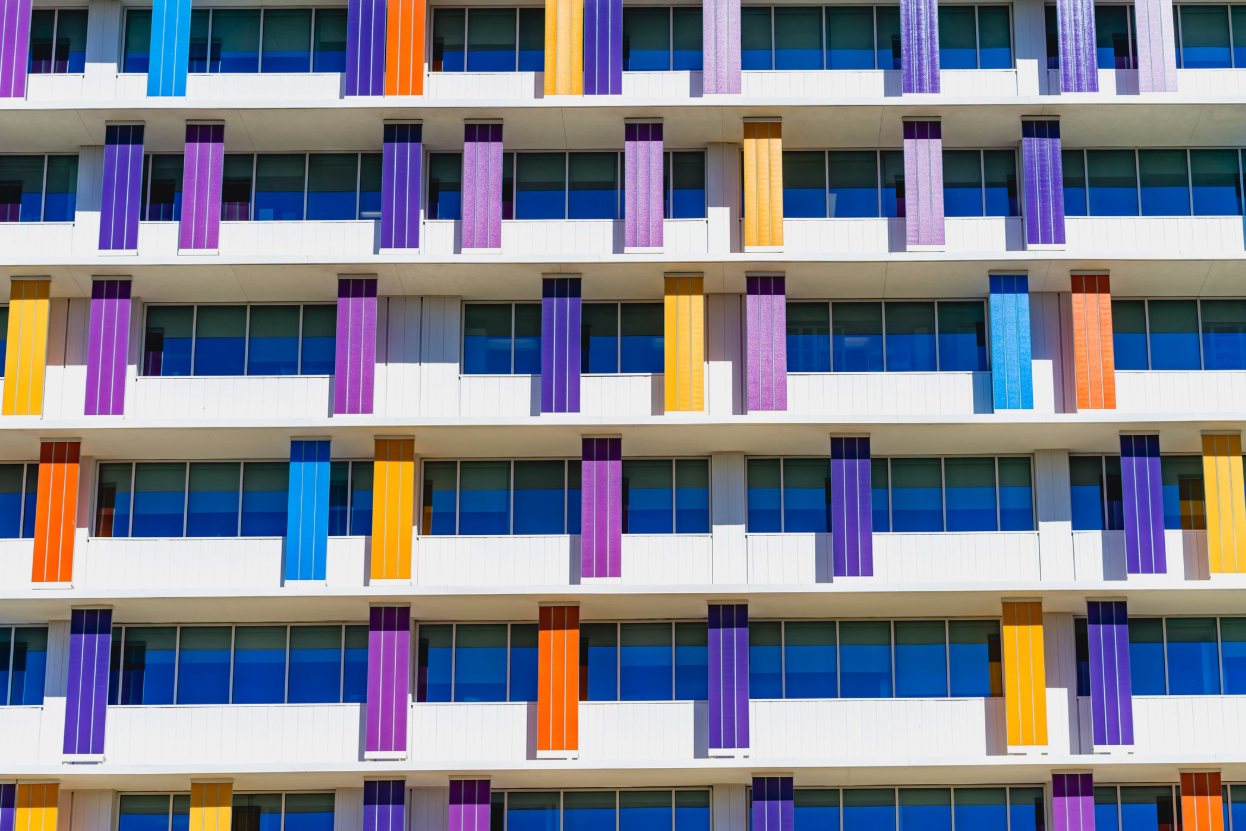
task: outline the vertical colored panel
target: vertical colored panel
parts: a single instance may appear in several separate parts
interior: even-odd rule
[[[746,749],[750,746],[749,717],[748,608],[746,604],[712,605],[708,606],[709,684],[709,749]]]
[[[745,314],[747,353],[746,369],[747,381],[747,411],[787,411],[786,303],[784,275],[746,275],[746,307]]]
[[[1004,601],[1003,606],[1003,642],[1004,684],[1006,707],[1007,743],[1009,747],[1047,746],[1047,733],[1046,696],[1042,604],[1035,601]]]
[[[185,96],[189,56],[189,45],[191,21],[191,0],[153,0],[147,93],[149,97]]]
[[[1176,92],[1178,88],[1176,65],[1175,28],[1172,0],[1139,0],[1134,4],[1137,36],[1137,50],[1139,85],[1139,92]]]
[[[1202,444],[1204,475],[1204,488],[1210,573],[1217,574],[1246,572],[1246,493],[1243,476],[1242,444],[1240,433],[1202,435]]]
[[[183,184],[183,205],[179,227],[179,250],[217,250],[219,243],[224,154],[224,124],[186,124]]]
[[[769,777],[753,776],[751,826],[752,831],[791,831],[794,827],[794,813],[793,776],[773,776]]]
[[[125,392],[131,312],[131,284],[130,280],[98,279],[93,282],[89,329],[85,411],[86,415],[122,415],[124,411]]]
[[[406,790],[405,778],[395,780],[364,780],[363,831],[407,831],[405,804]]]
[[[491,786],[490,780],[450,780],[449,817],[449,831],[490,831],[490,806]]]
[[[285,580],[326,580],[330,462],[330,440],[292,439],[290,452],[285,573]]]
[[[544,92],[545,96],[558,95],[582,95],[584,87],[583,69],[584,7],[583,0],[545,0],[545,55]]]
[[[990,336],[994,409],[1033,409],[1032,359],[1028,280],[1026,275],[991,275],[989,279],[990,289]]]
[[[372,544],[371,551],[371,579],[411,579],[411,564],[412,530],[414,515],[415,460],[413,438],[377,438],[375,442]]]
[[[941,123],[934,121],[904,121],[903,126],[904,180],[904,214],[906,222],[906,246],[945,246]]]
[[[101,251],[118,250],[136,250],[140,207],[144,135],[144,126],[140,124],[111,124],[106,126],[102,189],[99,247]]]
[[[0,98],[20,98],[25,96],[29,55],[29,31],[32,9],[32,0],[0,0]]]
[[[334,414],[373,414],[376,335],[377,291],[377,278],[352,278],[344,277],[339,279],[338,293],[334,393]]]
[[[1057,0],[1058,28],[1061,81],[1061,92],[1098,92],[1095,20],[1093,0]]]
[[[386,49],[384,94],[388,96],[410,96],[423,94],[424,69],[426,0],[388,0],[387,7],[388,22],[385,29]]]
[[[1077,409],[1116,409],[1113,332],[1109,276],[1073,274],[1071,278],[1071,303],[1074,343]]]
[[[665,281],[665,411],[704,411],[704,311],[703,276],[666,276]]]
[[[16,795],[14,815],[14,831],[57,831],[58,819],[59,785],[55,783],[25,784],[18,783],[16,787]]]
[[[501,215],[502,209],[503,127],[502,123],[467,123],[464,127],[464,137],[462,200],[462,248],[501,251]]]
[[[703,94],[740,94],[742,90],[741,83],[741,37],[740,30],[741,8],[740,0],[706,0],[703,5]]]
[[[3,415],[41,415],[46,358],[50,288],[50,280],[12,280],[11,285],[3,393]]]
[[[0,784],[0,831],[14,831],[15,826],[16,792],[17,786],[13,783]]]
[[[109,680],[109,661],[112,630],[112,609],[72,609],[71,613],[69,666],[63,751],[66,755],[102,755],[104,751],[105,725]]]
[[[780,248],[783,244],[782,123],[777,120],[767,121],[746,121],[743,126],[745,243],[745,248]]]
[[[1060,128],[1059,121],[1022,121],[1022,160],[1024,185],[1026,242],[1029,247],[1039,245],[1062,246],[1066,243]]]
[[[1053,831],[1095,831],[1093,788],[1093,775],[1089,773],[1052,773],[1052,801]]]
[[[582,441],[582,497],[581,517],[582,529],[581,542],[582,576],[590,578],[621,578],[622,498],[621,437],[584,437]]]
[[[370,609],[365,753],[388,754],[404,754],[407,749],[407,733],[410,662],[410,609],[406,606],[375,606]]]
[[[868,436],[856,437],[831,437],[832,536],[833,577],[873,577],[872,546],[871,475],[870,440]]]
[[[1183,831],[1224,831],[1224,812],[1221,779],[1221,774],[1218,770],[1206,772],[1181,772],[1181,793],[1182,827]]]
[[[541,413],[580,413],[581,357],[581,277],[545,277],[542,282],[541,375]]]
[[[75,529],[79,484],[80,441],[42,441],[40,448],[37,506],[35,527],[32,583],[69,583],[72,579]]]
[[[578,750],[579,656],[579,630],[580,614],[578,606],[540,606],[539,618],[538,673],[539,678],[537,754],[565,755]]]
[[[938,35],[938,0],[900,0],[902,63],[902,91],[906,94],[940,92],[940,81]]]
[[[1166,572],[1166,553],[1163,526],[1163,515],[1159,441],[1159,435],[1120,435],[1127,574],[1153,574]]]
[[[377,96],[385,94],[386,22],[387,0],[348,0],[347,55],[344,96]]]
[[[1125,601],[1087,601],[1093,742],[1096,747],[1133,745],[1134,740],[1129,647],[1127,605]]]
[[[231,782],[192,782],[190,795],[189,831],[232,831],[232,807],[233,787]]]
[[[663,173],[663,123],[625,123],[625,249],[662,249],[664,224]]]
[[[418,249],[419,245],[422,148],[422,125],[406,123],[385,123],[384,128],[382,187],[381,249]]]
[[[585,95],[621,95],[623,41],[622,36],[622,0],[584,0],[584,44],[583,51]]]

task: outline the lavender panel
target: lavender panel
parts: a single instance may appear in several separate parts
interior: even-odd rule
[[[607,437],[584,437],[582,441],[581,576],[587,578],[621,578],[622,496],[621,453],[621,438]]]
[[[754,776],[752,792],[753,796],[751,814],[751,831],[794,831],[794,799],[793,776],[774,776],[768,777]]]
[[[490,831],[490,806],[491,786],[490,779],[478,780],[451,780],[449,802],[449,831]]]
[[[99,245],[100,250],[136,250],[140,205],[144,133],[144,125],[106,125]]]
[[[502,124],[478,124],[470,123],[465,125],[465,138],[463,159],[462,208],[462,249],[501,249],[502,173]]]
[[[1098,88],[1094,0],[1057,0],[1057,14],[1058,18],[1061,91],[1065,93],[1082,92],[1097,92]]]
[[[748,628],[748,608],[746,604],[727,605],[711,604],[708,609],[709,681],[709,749],[744,749],[749,747]]]
[[[422,125],[390,123],[384,125],[382,176],[381,249],[419,249],[422,149]]]
[[[1166,573],[1166,560],[1158,435],[1122,435],[1120,439],[1127,574],[1147,574]]]
[[[1065,223],[1061,153],[1060,125],[1058,121],[1022,121],[1022,159],[1024,186],[1026,241],[1028,245],[1065,245]]]
[[[184,161],[183,204],[179,227],[179,250],[218,250],[223,178],[224,124],[187,124],[186,128]]]
[[[747,354],[746,367],[748,411],[787,411],[786,305],[785,277],[781,275],[748,275],[746,279],[746,336]]]
[[[348,0],[347,56],[344,96],[378,96],[384,94],[384,74],[386,54],[386,25],[387,5],[386,0]]]
[[[1172,0],[1137,0],[1134,4],[1137,38],[1137,49],[1139,92],[1176,92],[1178,88],[1176,65],[1175,29]]]
[[[405,810],[405,800],[406,782],[402,779],[396,780],[365,780],[362,831],[406,831]]]
[[[29,32],[32,10],[32,0],[0,0],[0,98],[20,98],[25,97],[29,56]]]
[[[400,753],[407,751],[407,714],[409,695],[410,607],[371,607],[368,658],[368,676],[365,751],[371,753]]]
[[[584,0],[583,69],[583,90],[585,95],[620,95],[622,76],[622,0]]]
[[[541,390],[541,413],[577,413],[580,409],[581,358],[580,339],[581,315],[581,278],[553,277],[543,279],[541,346],[542,353]]]
[[[902,89],[904,94],[925,93],[940,93],[938,27],[938,0],[900,0],[902,62]]]
[[[131,310],[131,281],[100,279],[93,282],[89,325],[85,415],[122,415],[124,411],[125,385],[128,357]]]
[[[664,208],[663,191],[663,123],[626,123],[625,131],[625,248],[662,248]]]
[[[377,278],[340,278],[338,292],[334,391],[334,415],[373,413],[377,300]]]
[[[1053,831],[1095,831],[1093,787],[1093,775],[1089,773],[1052,773],[1052,805]]]
[[[703,94],[740,94],[742,90],[741,83],[741,38],[740,34],[741,0],[705,0],[703,7]]]
[[[870,437],[831,437],[832,537],[833,577],[873,577],[872,545],[871,476]]]
[[[1095,746],[1126,746],[1134,743],[1127,606],[1125,601],[1087,601],[1093,742]]]
[[[68,755],[101,755],[104,751],[105,725],[109,680],[112,609],[72,609],[71,614],[70,651],[63,752]]]
[[[908,246],[941,246],[945,245],[942,158],[941,122],[905,121],[904,126],[904,145],[906,241]]]

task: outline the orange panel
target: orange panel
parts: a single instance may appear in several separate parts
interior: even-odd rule
[[[424,38],[426,7],[425,0],[388,0],[385,81],[385,95],[423,95],[424,55]]]
[[[1181,795],[1182,823],[1184,831],[1224,831],[1221,780],[1221,772],[1181,772]]]
[[[538,721],[538,752],[578,751],[579,659],[579,606],[541,606],[540,611]]]
[[[1095,409],[1116,409],[1114,374],[1113,329],[1112,325],[1110,288],[1108,275],[1076,275],[1071,275],[1072,291],[1072,307],[1077,403],[1078,410]]]
[[[38,583],[67,583],[72,580],[74,543],[79,481],[80,441],[46,441],[41,443],[38,483],[32,581]]]
[[[1042,609],[1042,602],[1024,601],[1005,601],[1002,605],[1002,641],[1007,740],[1008,747],[1046,746],[1048,742]]]

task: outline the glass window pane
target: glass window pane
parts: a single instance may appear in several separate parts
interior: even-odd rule
[[[676,622],[675,627],[675,699],[680,700],[708,700],[708,628],[706,622]],[[1244,672],[1244,682],[1246,682],[1246,672]]]
[[[938,361],[940,371],[986,371],[987,363],[985,305],[977,301],[964,302],[941,302],[937,304],[938,320]]]
[[[1138,159],[1141,185],[1141,211],[1144,216],[1190,216],[1189,183],[1186,150],[1140,150]]]
[[[183,156],[179,154],[161,154],[147,156],[144,172],[142,203],[140,217],[147,221],[175,221],[180,219],[182,202],[183,170]]]
[[[380,219],[382,215],[382,197],[383,153],[362,153],[360,157],[360,174],[358,219]]]
[[[892,696],[892,657],[890,623],[883,621],[844,621],[839,624],[840,646],[840,695],[844,698],[888,698]]]
[[[459,533],[475,535],[497,535],[510,533],[510,463],[506,461],[469,461],[460,463],[460,522]]]
[[[1011,805],[1009,813],[1010,831],[1044,831],[1046,824],[1045,802],[1043,788],[1009,788],[1009,796]],[[957,789],[958,800],[961,789]]]
[[[256,192],[255,221],[295,221],[304,219],[305,156],[301,154],[269,154],[258,156],[256,164]]]
[[[510,831],[559,831],[560,796],[558,792],[535,793],[531,792],[513,792],[506,795],[506,828]]]
[[[837,831],[840,827],[840,792],[836,789],[824,789],[802,788],[793,791],[793,827],[795,831],[812,831],[823,829]]]
[[[1220,618],[1220,628],[1223,672],[1224,678],[1224,695],[1234,695],[1246,692],[1246,618]]]
[[[1131,39],[1128,22],[1128,7],[1124,5],[1097,5],[1095,11],[1096,45],[1097,67],[1105,69],[1135,69],[1130,58],[1131,52]]]
[[[318,8],[315,13],[315,28],[312,72],[346,72],[347,37],[347,9]]]
[[[938,10],[939,52],[939,66],[941,70],[956,69],[977,69],[977,39],[975,23],[975,8],[971,6],[941,6]],[[948,214],[948,216],[967,214]],[[945,176],[947,169],[945,160]]]
[[[37,222],[42,220],[43,186],[45,160],[43,156],[0,156],[0,222]]]
[[[955,620],[948,621],[950,696],[981,697],[997,697],[1003,695],[1002,676],[1000,626],[998,621],[976,621]]]
[[[832,151],[828,155],[829,216],[833,218],[874,218],[879,216],[877,154],[873,151]],[[826,13],[830,16],[839,11],[847,11],[853,14],[859,14],[861,10],[828,8]],[[869,58],[869,51],[861,53]],[[864,13],[869,18],[868,8]]]
[[[480,9],[472,8],[469,14],[467,57],[467,70],[475,72],[516,72],[516,9]]]
[[[170,822],[170,794],[124,794],[119,797],[118,831],[168,831]]]
[[[325,626],[293,626],[290,630],[290,644],[288,694],[288,703],[335,703],[341,700],[342,660],[342,627],[335,625]]]
[[[1015,152],[1011,150],[985,150],[983,154],[985,209],[985,216],[1018,216],[1020,212],[1019,207]],[[1006,9],[1003,15],[1007,16]]]
[[[567,215],[568,219],[619,219],[619,193],[618,170],[619,154],[612,152],[596,153],[574,152],[569,154],[568,167],[570,180],[568,198]]]
[[[43,220],[48,222],[59,221],[73,221],[76,216],[76,196],[78,165],[78,156],[74,155],[48,156],[45,203]]]
[[[538,303],[515,304],[514,373],[538,375],[541,373],[541,329],[542,307]]]
[[[1216,618],[1167,618],[1165,622],[1167,641],[1168,693],[1172,695],[1215,695],[1220,693]]]
[[[1117,788],[1113,786],[1094,788],[1094,818],[1096,831],[1119,831],[1119,809],[1117,795]]]
[[[432,61],[431,72],[463,72],[465,65],[465,9],[435,9],[433,13]]]
[[[567,534],[581,534],[582,486],[583,470],[581,460],[577,459],[568,459],[567,464]]]
[[[135,537],[181,537],[184,533],[183,511],[185,506],[186,463],[140,463],[135,466],[134,505],[131,535]]]
[[[38,464],[33,463],[26,465],[26,474],[25,493],[22,523],[22,539],[33,539],[35,535],[35,528],[37,516],[38,494],[39,489],[38,476]]]
[[[889,470],[888,459],[871,459],[871,491],[872,531],[877,532],[886,532],[890,530],[889,481]]]
[[[784,216],[788,218],[825,218],[827,214],[825,153],[821,151],[787,151],[782,153],[783,205]]]
[[[943,150],[943,186],[945,217],[983,217],[983,206],[981,156],[979,151]],[[941,7],[940,18],[946,13],[958,14],[967,11],[972,21],[972,7]]]
[[[783,530],[787,533],[800,533],[804,532],[825,533],[831,530],[830,466],[829,459],[790,459],[783,460],[783,499],[784,521]]]
[[[374,463],[357,461],[352,464],[351,481],[351,534],[357,536],[367,536],[371,534],[374,478]]]
[[[496,702],[505,701],[507,697],[507,624],[458,624],[455,634],[455,675],[454,702]]]
[[[544,8],[519,8],[518,71],[539,72],[544,71]],[[698,24],[698,34],[700,29]]]
[[[539,684],[539,626],[535,624],[511,624],[510,629],[510,652],[509,701],[537,701]]]
[[[823,69],[821,33],[823,26],[820,7],[780,6],[774,8],[775,70],[818,70]]]
[[[213,70],[225,73],[257,73],[259,69],[260,9],[218,9],[213,11],[212,26],[212,56]],[[214,68],[219,65],[219,70]]]
[[[312,15],[311,9],[265,9],[263,30],[263,50],[261,71],[267,73],[310,72],[311,19]]]
[[[428,535],[453,535],[457,533],[457,516],[458,466],[456,462],[425,462],[424,467],[424,483],[423,488],[421,533]]]
[[[598,701],[618,701],[618,648],[617,625],[613,623],[587,623],[580,626],[580,664],[583,675],[581,682],[581,700]]]
[[[231,628],[227,626],[211,627],[185,627],[181,629],[178,656],[178,679],[177,704],[226,704],[229,700]]]
[[[1086,186],[1085,175],[1085,160],[1083,150],[1063,150],[1061,156],[1063,182],[1062,185],[1066,216],[1087,216]]]
[[[904,177],[904,163],[902,151],[880,151],[882,199],[882,216],[890,218],[905,217]],[[881,20],[882,14],[882,9],[878,13]]]
[[[21,538],[25,476],[25,466],[21,464],[0,464],[0,538],[11,539]],[[100,514],[105,501],[105,486],[103,481],[107,465],[101,465],[100,476],[100,495],[97,501],[97,517],[96,528],[105,527],[110,533],[102,534],[97,531],[97,536],[112,536],[112,506],[115,499],[109,499],[108,519],[106,523],[100,522]],[[123,465],[125,470],[127,496],[128,494],[129,465]],[[115,486],[109,494],[115,494]]]
[[[517,460],[514,464],[514,534],[565,534],[565,513],[566,497],[565,462],[561,460],[547,460],[533,461]]]
[[[709,501],[709,459],[689,459],[675,461],[675,532],[682,534],[710,534]]]
[[[235,629],[233,683],[233,704],[262,704],[283,702],[285,689],[286,626],[240,626]]]
[[[664,170],[664,215],[668,218],[704,218],[706,214],[706,198],[705,153],[698,151],[690,152],[673,152],[666,155],[667,166]]]
[[[101,537],[130,537],[130,521],[132,465],[128,463],[118,464],[100,464],[97,487],[97,503],[95,521],[95,535]],[[20,514],[14,522],[14,534],[5,533],[6,538],[20,536]],[[22,480],[17,481],[16,501],[20,510]],[[12,496],[6,493],[5,500],[13,500]]]
[[[874,23],[872,6],[855,7],[827,7],[826,12],[826,69],[871,70],[875,68],[874,45]]]
[[[785,624],[784,641],[785,675],[785,698],[833,698],[837,697],[836,627],[834,621],[790,621]]]
[[[885,789],[847,789],[842,792],[843,808],[843,831],[893,831],[896,827],[895,793],[891,788]]]
[[[1246,67],[1246,6],[1238,5],[1232,5],[1230,10],[1233,44],[1233,67]]]
[[[464,359],[463,370],[465,374],[511,374],[512,305],[508,303],[486,304],[473,303],[464,306]]]
[[[884,367],[883,354],[882,303],[832,303],[832,367],[834,372],[882,372]]]
[[[916,532],[943,531],[942,481],[940,459],[916,458],[916,459],[891,459],[891,478],[892,528],[898,532]]]
[[[616,796],[614,791],[592,791],[588,792],[563,792],[563,831],[616,831]]]
[[[244,374],[246,342],[247,306],[199,306],[197,310],[195,338],[194,374],[198,376],[236,376]]]
[[[453,626],[448,624],[427,625],[422,623],[418,628],[417,649],[417,702],[449,702],[451,698],[453,657],[452,650]]]
[[[1116,370],[1148,370],[1148,358],[1146,324],[1146,306],[1144,300],[1112,300],[1113,346],[1115,366]]]
[[[747,6],[741,9],[741,70],[769,70],[773,68],[771,57],[772,44],[771,19],[771,7],[751,7]]]
[[[1164,528],[1174,530],[1206,530],[1202,456],[1162,456],[1161,461],[1162,496],[1164,512]]]
[[[619,362],[618,350],[619,304],[601,303],[587,303],[582,305],[581,316],[581,364],[584,372],[595,374],[618,372]]]
[[[946,493],[946,531],[953,532],[998,530],[996,511],[996,483],[994,458],[949,458],[945,461]]]
[[[979,69],[1009,69],[1013,68],[1011,42],[1011,26],[1008,6],[978,6]]]
[[[285,796],[285,811],[283,831],[334,831],[334,793],[292,793]]]
[[[190,464],[187,527],[187,537],[229,537],[238,536],[240,462],[198,462]]]
[[[876,31],[877,69],[889,70],[898,70],[902,68],[902,42],[900,28],[900,17],[898,7],[880,6],[875,8],[876,20]]]
[[[40,705],[44,704],[45,685],[47,670],[47,644],[48,636],[46,627],[19,627],[14,630],[13,643],[13,656],[11,673],[10,705]]]
[[[747,465],[747,532],[752,533],[777,533],[782,531],[781,506],[781,461],[777,459],[749,459]]]
[[[517,157],[515,219],[566,219],[566,155],[562,153],[519,153]],[[591,202],[592,190],[585,198]]]
[[[243,480],[241,535],[249,537],[263,536],[280,537],[286,535],[287,527],[289,462],[247,462],[244,467]]]
[[[369,635],[369,627],[365,625],[347,625],[345,629],[345,636],[343,682],[343,703],[366,703],[367,685],[367,655]]]
[[[172,704],[174,700],[175,667],[174,663],[177,639],[177,627],[126,627],[121,666],[121,687],[119,703],[125,705],[150,704]]]
[[[1089,214],[1093,216],[1133,216],[1138,214],[1137,179],[1133,150],[1089,150],[1086,161],[1089,184]],[[1125,7],[1105,7],[1121,9]]]
[[[1163,642],[1163,620],[1158,618],[1130,618],[1128,622],[1129,629],[1130,678],[1133,695],[1162,695],[1166,693],[1165,678],[1165,660]]]
[[[59,9],[57,13],[56,47],[54,71],[60,73],[83,73],[85,69],[85,57],[88,19],[88,11],[84,9]]]
[[[901,697],[947,697],[947,663],[945,623],[941,621],[895,621],[895,646],[896,696]]]
[[[278,793],[265,793],[263,794],[237,794],[233,795],[231,831],[281,831],[282,815],[282,795]]]
[[[1033,497],[1030,459],[1025,457],[1003,457],[998,459],[999,479],[1000,530],[1005,531],[1029,531],[1035,529],[1033,510]]]
[[[1190,150],[1193,212],[1195,216],[1229,215],[1242,215],[1241,189],[1238,167],[1238,154],[1231,150]]]
[[[622,465],[622,502],[623,534],[673,534],[673,473],[671,460],[623,460]]]
[[[150,10],[129,9],[126,15],[126,26],[124,42],[123,73],[148,73],[150,53],[151,23],[152,14]]]
[[[911,371],[936,371],[935,314],[935,304],[931,302],[888,302],[884,307],[886,318],[886,368],[888,372]]]
[[[900,788],[899,793],[899,831],[951,831],[952,826],[950,789],[942,788]]]
[[[672,827],[672,791],[621,791],[619,795],[619,822],[618,831],[651,831],[655,829],[667,829]],[[606,825],[607,831],[613,831],[613,825]]]
[[[1200,368],[1197,304],[1195,300],[1150,300],[1148,304],[1151,368],[1155,370],[1196,370]]]
[[[622,303],[620,307],[620,373],[662,373],[665,369],[664,336],[664,307],[662,303]]]
[[[1104,515],[1104,489],[1102,458],[1097,456],[1071,456],[1070,461],[1070,475],[1073,530],[1105,530]]]
[[[1127,831],[1176,831],[1177,827],[1175,816],[1172,787],[1166,786],[1144,786],[1120,787],[1120,811],[1121,827]]]
[[[1231,59],[1228,15],[1226,6],[1184,5],[1177,7],[1180,14],[1180,43],[1179,56],[1181,68],[1229,68],[1232,64]]]
[[[649,701],[672,700],[673,669],[672,630],[671,624],[664,622],[652,623],[623,623],[620,627],[620,701]]]
[[[332,153],[310,154],[308,161],[307,220],[354,220],[357,214],[358,155],[354,153]]]
[[[296,305],[275,306],[251,306],[250,311],[250,321],[247,366],[247,375],[298,375],[300,307]]]
[[[623,9],[623,71],[667,71],[671,69],[671,30],[670,9],[665,7],[651,8],[640,8],[631,7]]]
[[[824,302],[788,302],[786,306],[786,332],[787,366],[789,372],[829,372],[831,368],[830,355],[830,305]]]
[[[782,623],[775,621],[750,621],[748,625],[749,659],[749,699],[779,699],[783,697],[782,656],[781,652],[782,640]]]
[[[335,360],[337,309],[332,305],[306,305],[302,307],[301,368],[301,375],[332,375],[335,370]],[[252,328],[254,334],[254,306],[253,308]]]
[[[250,154],[225,154],[222,174],[222,209],[221,220],[226,221],[246,221],[251,219],[252,185],[254,156]]]
[[[209,58],[209,37],[211,10],[207,9],[192,9],[189,39],[188,72],[193,73],[206,73],[210,71]],[[213,69],[219,72],[219,62]]]
[[[462,156],[458,153],[430,153],[429,158],[428,218],[447,220],[461,219],[461,200]],[[435,17],[446,10],[435,10]]]
[[[672,69],[678,71],[703,71],[703,20],[701,7],[675,7],[673,11],[673,58]]]

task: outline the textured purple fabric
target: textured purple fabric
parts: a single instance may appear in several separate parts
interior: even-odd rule
[[[1174,92],[1178,91],[1174,23],[1172,0],[1136,0],[1134,5],[1137,34],[1137,48],[1139,92]]]
[[[121,125],[111,124],[106,126],[99,245],[100,250],[136,250],[140,207],[144,133],[144,125],[125,124]]]
[[[938,0],[900,0],[902,63],[902,91],[906,94],[940,92],[939,49],[938,40]]]
[[[1053,831],[1095,831],[1093,787],[1093,775],[1089,773],[1052,773],[1052,805]]]
[[[871,476],[870,438],[864,437],[831,437],[831,476],[833,577],[873,576],[872,543]]]
[[[786,303],[784,275],[747,275],[746,280],[746,308],[745,312],[747,355],[746,367],[748,411],[787,411]]]
[[[1164,536],[1159,441],[1159,435],[1120,435],[1127,574],[1147,574],[1166,573],[1166,553]]]
[[[741,83],[741,37],[740,32],[741,0],[705,0],[703,7],[703,94],[740,94],[742,90]]]
[[[347,57],[345,79],[345,96],[379,96],[384,94],[384,75],[386,55],[386,27],[387,5],[386,0],[348,0]]]
[[[541,413],[578,413],[580,408],[581,362],[581,277],[548,277],[543,279],[542,289],[541,368]]]
[[[123,415],[131,313],[131,282],[127,279],[98,279],[93,282],[89,327],[85,415]]]
[[[20,98],[25,96],[29,53],[29,31],[32,9],[32,0],[0,0],[0,98]]]
[[[69,666],[63,746],[64,754],[102,754],[104,750],[106,708],[108,695],[112,622],[112,609],[72,609],[71,614]]]
[[[396,780],[364,780],[363,831],[406,831],[405,808],[406,781],[402,779]]]
[[[183,195],[183,205],[179,228],[179,248],[185,250],[216,250],[219,246],[219,229],[221,216],[222,180],[224,149],[224,124],[186,124]]]
[[[501,249],[502,182],[503,152],[502,144],[503,125],[499,123],[467,123],[465,127],[462,192],[462,249]]]
[[[1125,746],[1134,744],[1127,605],[1125,601],[1088,601],[1087,605],[1093,741],[1094,746]]]
[[[1065,222],[1061,152],[1060,126],[1058,121],[1022,121],[1022,164],[1023,168],[1025,229],[1027,245],[1065,245]]]
[[[746,604],[722,605],[712,604],[708,605],[709,686],[709,749],[744,749],[749,747],[748,624],[748,608]]]
[[[11,783],[7,784],[0,784],[0,831],[14,831],[16,824],[16,784]]]
[[[422,142],[422,126],[418,124],[386,123],[384,129],[382,188],[381,249],[417,249],[419,245]]]
[[[449,831],[490,831],[490,808],[491,784],[489,779],[478,780],[450,780],[449,815]]]
[[[663,123],[625,123],[625,248],[663,248],[664,211],[663,188]]]
[[[622,0],[584,0],[583,67],[583,94],[588,95],[620,95],[622,91]]]
[[[622,497],[621,437],[583,437],[582,442],[581,575],[587,578],[621,577]]]
[[[1061,88],[1063,93],[1084,92],[1098,92],[1098,86],[1094,0],[1057,0]]]
[[[410,647],[410,607],[375,606],[370,609],[370,625],[368,655],[368,675],[365,752],[405,752],[407,748],[407,715],[409,695]]]
[[[777,777],[773,776],[769,777],[754,776],[752,790],[751,831],[794,831],[794,796],[793,777],[787,776]]]
[[[377,278],[344,278],[339,279],[337,314],[334,392],[334,414],[373,414],[376,335],[377,295]]]
[[[904,147],[904,215],[906,219],[906,238],[908,246],[941,246],[945,243],[942,158],[941,123],[936,121],[907,121],[903,123]]]

